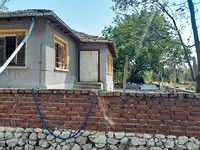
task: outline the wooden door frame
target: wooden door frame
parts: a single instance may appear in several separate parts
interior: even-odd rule
[[[100,80],[100,50],[98,49],[79,49],[78,52],[78,82],[80,82],[80,51],[97,51],[98,53],[98,83]]]

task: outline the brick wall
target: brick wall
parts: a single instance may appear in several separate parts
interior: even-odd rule
[[[88,121],[84,130],[114,131],[115,132],[121,131],[139,133],[158,133],[170,135],[170,134],[175,135],[200,136],[200,102],[199,95],[195,94],[184,94],[182,93],[178,94],[156,93],[135,93],[113,92],[108,92],[104,93],[100,93],[95,99],[95,103]],[[43,114],[48,126],[53,129],[55,128],[66,129],[79,129],[88,111],[91,101],[92,92],[84,90],[40,90],[35,92],[37,97],[42,114]],[[0,90],[0,126],[25,127],[38,127],[42,128],[43,126],[37,112],[33,98],[31,94],[31,90],[12,90],[7,89],[3,90]]]

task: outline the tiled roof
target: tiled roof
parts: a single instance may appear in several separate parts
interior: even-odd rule
[[[2,12],[1,10],[0,15],[11,15],[9,16],[16,15],[26,14],[29,15],[35,15],[37,12],[37,14],[40,13],[44,13],[51,12],[49,13],[53,12],[51,10],[41,9],[29,9],[25,10],[20,10],[14,11]]]
[[[42,17],[47,18],[58,28],[66,34],[67,34],[72,38],[77,41],[82,42],[88,42],[103,43],[107,43],[114,57],[117,57],[117,54],[114,41],[107,38],[97,36],[93,35],[89,35],[82,32],[79,32],[72,29],[59,18],[52,10],[42,9],[29,9],[25,10],[21,10],[9,12],[0,12],[0,18],[6,18],[23,17]]]
[[[79,37],[84,41],[93,42],[91,41],[96,42],[106,42],[107,40],[107,42],[111,40],[107,38],[106,38],[93,35],[89,35],[82,32],[80,32],[76,31],[76,35],[77,33]]]

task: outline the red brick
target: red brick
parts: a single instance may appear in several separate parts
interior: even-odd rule
[[[189,116],[188,119],[188,121],[200,121],[200,117],[194,116]]]
[[[181,121],[180,124],[180,126],[195,126],[196,124],[196,122],[192,121],[188,122],[190,121]]]
[[[150,109],[149,106],[143,105],[140,105],[136,106],[136,109],[139,110],[149,110]]]
[[[159,102],[157,101],[147,101],[147,105],[150,106],[154,106],[159,105]]]
[[[160,120],[147,120],[147,123],[151,125],[159,125],[163,122]]]
[[[171,107],[171,111],[177,111],[182,112],[186,110],[185,107]]]
[[[136,117],[138,119],[149,119],[149,115],[143,114],[137,114]]]
[[[178,121],[174,121],[168,120],[170,121],[167,120],[163,122],[164,125],[175,126],[179,126],[180,124],[180,122]]]
[[[121,93],[119,92],[114,92],[113,95],[116,96],[121,96]]]
[[[171,120],[171,117],[166,115],[161,115],[163,116],[156,116],[156,119],[161,120]]]
[[[192,112],[200,112],[200,107],[187,107],[186,110]]]

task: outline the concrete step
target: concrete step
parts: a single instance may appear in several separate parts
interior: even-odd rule
[[[76,89],[86,89],[95,90],[99,90],[103,89],[103,83],[101,82],[79,82],[75,83],[75,84],[73,88]]]

